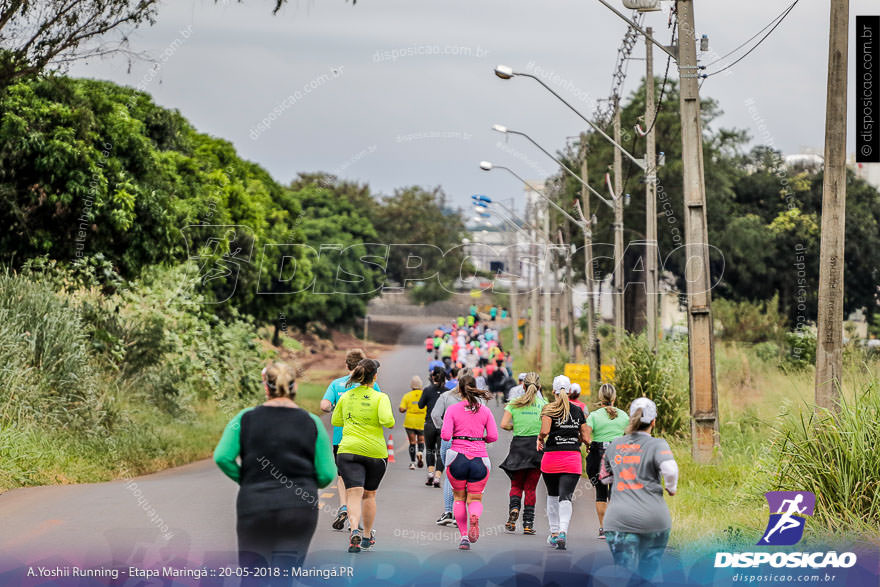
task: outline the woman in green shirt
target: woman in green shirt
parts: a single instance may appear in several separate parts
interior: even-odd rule
[[[541,428],[541,409],[547,403],[542,394],[538,373],[527,373],[523,381],[524,393],[506,405],[503,417],[500,425],[502,429],[513,431],[513,438],[511,442],[508,456],[500,466],[511,479],[511,487],[509,500],[509,518],[504,527],[509,532],[514,532],[521,507],[523,512],[523,533],[527,535],[535,535],[534,522],[536,495],[536,488],[541,476],[540,467],[543,453],[537,450],[537,437]]]
[[[629,417],[626,412],[614,406],[616,399],[616,390],[613,384],[605,383],[600,386],[597,394],[600,408],[590,413],[587,419],[587,429],[589,437],[589,451],[587,457],[587,473],[596,492],[596,509],[599,522],[599,539],[605,539],[603,524],[609,496],[609,487],[599,481],[599,469],[608,443],[615,438],[624,435],[629,422]]]
[[[338,446],[337,465],[346,489],[349,522],[352,529],[350,537],[349,552],[353,553],[371,549],[375,543],[373,528],[376,514],[376,492],[386,470],[388,453],[383,428],[393,428],[395,424],[391,403],[388,396],[373,387],[377,377],[379,362],[372,359],[363,359],[357,365],[346,384],[356,383],[360,384],[342,395],[333,412],[332,424],[343,428],[342,440]],[[362,522],[363,532],[359,529]]]
[[[283,363],[276,363],[263,370],[263,381],[267,400],[259,407],[243,409],[227,425],[214,453],[214,459],[220,470],[239,485],[236,507],[240,566],[253,567],[269,564],[301,567],[318,521],[318,489],[329,485],[336,478],[336,468],[330,443],[323,424],[316,416],[298,407],[294,400],[296,387],[294,371]]]

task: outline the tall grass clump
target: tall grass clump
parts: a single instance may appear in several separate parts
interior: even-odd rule
[[[93,266],[63,267],[51,261],[30,263],[20,275],[0,272],[0,489],[49,483],[90,482],[156,470],[207,456],[225,422],[241,407],[257,404],[260,398],[260,369],[270,353],[258,345],[256,327],[250,320],[234,316],[221,321],[194,285],[194,266],[146,267],[135,281],[123,281],[100,261]]]
[[[679,435],[685,433],[688,423],[688,409],[687,350],[686,343],[679,341],[661,341],[657,353],[652,352],[645,337],[628,335],[622,342],[620,352],[617,358],[614,382],[618,396],[617,404],[624,410],[634,398],[645,396],[653,400],[658,408],[657,425],[657,433],[661,435]]]
[[[849,400],[842,397],[836,410],[819,409],[792,416],[783,421],[768,459],[762,465],[772,480],[773,490],[808,490],[816,495],[816,520],[828,530],[835,533],[849,532],[877,537],[880,533],[880,449],[880,391],[877,380]]]
[[[92,364],[84,325],[78,308],[63,296],[59,296],[46,284],[16,277],[7,272],[0,276],[0,423],[6,420],[27,421],[48,421],[58,425],[82,426],[94,421],[103,411],[102,395],[95,391],[96,373]]]

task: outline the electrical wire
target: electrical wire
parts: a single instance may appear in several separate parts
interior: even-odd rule
[[[671,56],[667,56],[667,61],[660,93],[655,109],[651,126],[643,133],[646,135],[652,131],[656,125],[663,102],[668,79],[669,70],[671,62]],[[623,184],[623,190],[625,194],[632,172],[632,162],[628,160],[626,172]],[[677,27],[677,20],[673,23],[671,39],[669,45],[672,45],[674,41]],[[630,148],[630,152],[634,152],[637,136],[634,132]]]
[[[718,74],[731,68],[747,57],[761,45],[781,24],[799,2],[801,0],[794,0],[794,2],[779,16],[755,35],[755,37],[772,25],[772,27],[760,40],[743,55],[730,64],[717,71],[703,75],[704,79]],[[732,51],[720,59],[713,62],[709,66],[722,60],[739,49],[756,37],[751,39],[733,51]]]

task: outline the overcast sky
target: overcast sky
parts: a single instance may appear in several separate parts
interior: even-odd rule
[[[152,53],[157,65],[114,58],[76,64],[71,75],[106,79],[135,87],[142,84],[160,105],[180,110],[199,130],[231,141],[244,158],[258,162],[285,184],[300,171],[329,171],[345,178],[366,182],[383,194],[405,185],[442,186],[457,204],[464,205],[471,194],[522,198],[519,184],[502,172],[482,173],[477,164],[483,159],[510,166],[531,179],[552,173],[555,164],[518,136],[507,141],[490,127],[496,122],[528,133],[553,152],[569,137],[583,130],[583,122],[529,78],[501,81],[491,73],[497,63],[542,73],[558,91],[589,115],[597,99],[606,97],[625,24],[595,0],[362,0],[355,6],[340,0],[294,0],[277,16],[270,13],[275,0],[247,0],[243,5],[230,0],[173,0],[165,3],[156,25],[136,33],[131,47]],[[802,0],[775,33],[753,54],[730,71],[706,80],[701,94],[718,99],[725,113],[719,125],[747,129],[754,138],[791,154],[807,147],[822,150],[830,0]],[[790,4],[790,0],[697,0],[695,9],[697,33],[710,35],[711,52],[700,57],[707,64],[749,38]],[[851,0],[851,28],[857,14],[880,14],[879,0]],[[657,37],[669,41],[666,12],[648,14],[646,24],[654,27]],[[644,61],[630,61],[625,96],[644,76]],[[666,56],[655,50],[657,76],[662,76]],[[851,106],[848,152],[854,149]],[[275,108],[279,112],[268,125],[259,126]],[[645,56],[641,40],[633,56]],[[674,63],[669,74],[678,76]]]

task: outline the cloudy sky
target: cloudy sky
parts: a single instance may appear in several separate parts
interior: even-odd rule
[[[626,25],[595,0],[362,0],[355,6],[340,0],[292,0],[282,13],[271,15],[272,0],[176,0],[164,3],[157,25],[134,34],[132,47],[152,54],[155,64],[118,57],[77,64],[69,73],[144,87],[161,105],[179,110],[201,131],[230,140],[242,156],[265,166],[280,182],[288,182],[300,171],[327,171],[366,183],[385,194],[402,185],[443,186],[455,203],[464,205],[471,194],[480,193],[502,198],[521,196],[520,186],[506,173],[479,171],[480,159],[508,165],[531,179],[552,173],[554,164],[519,137],[505,138],[490,129],[495,122],[528,133],[550,150],[558,150],[568,137],[583,131],[583,122],[529,78],[502,81],[491,74],[496,63],[538,72],[584,113],[592,113],[597,100],[608,96],[618,47]],[[829,0],[803,0],[759,50],[730,71],[706,80],[701,93],[719,100],[725,113],[719,124],[748,130],[759,142],[772,144],[787,153],[823,146]],[[790,4],[790,0],[696,1],[696,32],[710,36],[711,52],[700,56],[706,65],[752,36]],[[666,13],[651,13],[646,20],[659,38],[669,40]],[[851,16],[880,13],[878,0],[852,0]],[[643,75],[644,61],[632,60],[624,93],[629,94]],[[666,57],[655,51],[657,76],[662,74]],[[641,41],[633,56],[645,56]],[[669,74],[678,76],[674,63]]]

